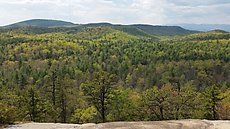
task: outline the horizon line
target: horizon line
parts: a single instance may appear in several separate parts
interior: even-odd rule
[[[26,19],[18,21],[17,21],[3,25],[0,25],[0,27],[3,27],[8,26],[13,24],[17,24],[17,23],[29,21],[34,20],[45,20],[58,21],[67,22],[77,25],[91,24],[104,23],[114,25],[146,25],[161,26],[172,26],[187,25],[230,25],[230,24],[220,24],[204,23],[181,23],[165,24],[160,24],[144,23],[116,23],[107,21],[103,21],[89,22],[82,23],[80,22],[78,23],[74,21],[61,19],[41,18],[32,18],[30,19]]]

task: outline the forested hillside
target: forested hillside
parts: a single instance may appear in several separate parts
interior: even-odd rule
[[[149,25],[141,24],[137,24],[135,25],[131,25],[138,28],[144,31],[149,34],[159,36],[171,36],[182,35],[186,35],[196,33],[199,31],[195,31],[187,30],[181,27],[177,26],[157,26]]]
[[[73,26],[76,24],[69,22],[57,20],[41,19],[33,19],[31,20],[22,21],[17,23],[15,23],[7,26],[5,26],[10,28],[25,27],[31,26],[34,27],[58,27],[69,26]]]
[[[92,122],[125,121],[164,120],[175,119],[230,119],[230,33],[219,31],[214,31],[203,33],[198,33],[184,36],[166,37],[159,37],[148,34],[142,30],[131,26],[127,28],[108,26],[92,27],[80,26],[82,27],[56,28],[47,28],[31,27],[0,29],[0,123],[11,123],[17,121],[58,122],[85,123]]]
[[[3,27],[7,29],[24,28],[31,28],[32,26],[34,32],[40,32],[44,32],[44,29],[46,32],[57,31],[63,31],[71,29],[71,30],[75,29],[74,30],[83,28],[94,27],[111,27],[118,30],[134,35],[139,36],[147,36],[145,35],[152,36],[168,36],[185,35],[197,33],[199,31],[194,31],[185,29],[179,26],[165,26],[153,25],[141,24],[129,25],[125,25],[106,23],[96,23],[80,24],[76,24],[69,22],[57,20],[41,19],[31,19],[33,20],[29,20],[23,21],[5,26]],[[31,31],[31,29],[28,30],[23,32]],[[34,30],[36,28],[38,29],[35,31]]]

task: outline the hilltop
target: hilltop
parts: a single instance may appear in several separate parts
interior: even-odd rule
[[[74,26],[75,24],[73,23],[59,20],[55,20],[43,19],[33,19],[29,20],[23,21],[17,23],[11,24],[4,27],[10,28],[25,27],[59,27],[70,26]]]
[[[159,36],[171,36],[182,35],[186,35],[196,33],[198,33],[198,31],[194,31],[188,30],[178,26],[156,26],[150,25],[139,24],[135,25],[131,25],[138,28],[144,31],[149,34]]]
[[[109,26],[122,31],[138,35],[142,35],[163,36],[169,36],[182,35],[186,35],[196,33],[198,33],[198,31],[194,31],[188,30],[178,26],[159,26],[141,24],[131,25],[119,25],[108,23],[98,23],[80,24],[75,24],[70,22],[55,20],[37,19],[31,19],[33,20],[28,20],[16,23],[6,26],[4,27],[7,28],[11,28],[30,27],[37,27],[49,29],[49,30],[55,27],[74,27],[78,28],[87,27],[94,27],[105,26]]]
[[[230,32],[230,24],[177,24],[177,25],[182,27],[186,29],[192,30],[203,31],[209,31],[218,29]]]

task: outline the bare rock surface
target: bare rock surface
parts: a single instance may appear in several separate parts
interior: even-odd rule
[[[218,121],[198,120],[181,120],[175,121],[177,120],[173,120],[171,121],[159,121],[139,122],[113,122],[109,123],[93,124],[85,124],[81,125],[77,124],[70,124],[50,123],[29,123],[14,125],[9,126],[4,129],[230,129],[230,121]]]

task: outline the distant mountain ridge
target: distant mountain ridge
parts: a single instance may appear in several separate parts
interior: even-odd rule
[[[69,22],[58,20],[41,19],[40,19],[30,19],[32,20],[28,20],[12,24],[5,26],[6,27],[14,28],[21,27],[26,27],[30,26],[35,27],[57,27],[64,26],[62,27],[67,26],[74,26],[75,24],[71,22]]]
[[[219,30],[222,30],[230,32],[230,24],[177,24],[175,25],[180,26],[186,29],[192,30],[203,31]]]
[[[135,27],[136,29],[136,30],[145,32],[147,34],[157,36],[169,36],[182,35],[186,35],[196,33],[199,31],[193,31],[185,29],[179,26],[164,26],[156,25],[140,24],[124,25],[117,24],[105,23],[91,23],[83,25],[88,27],[105,26],[111,26],[117,28],[121,28],[122,26],[123,30],[129,31],[128,30],[133,31]],[[133,28],[132,30],[130,29]]]
[[[170,36],[181,35],[185,35],[190,34],[197,33],[197,31],[193,31],[185,29],[179,26],[155,26],[151,25],[139,24],[134,24],[136,25],[131,25],[138,28],[148,33],[149,34],[159,36]]]
[[[193,31],[185,29],[179,26],[159,26],[143,24],[124,25],[107,23],[97,23],[79,24],[75,24],[71,22],[62,21],[58,20],[36,19],[31,19],[33,20],[29,20],[16,23],[6,26],[4,27],[6,28],[10,28],[29,27],[40,27],[44,28],[63,27],[91,27],[106,26],[110,26],[114,28],[115,29],[128,33],[132,33],[133,35],[148,36],[167,36],[186,35],[196,33],[199,31]]]

